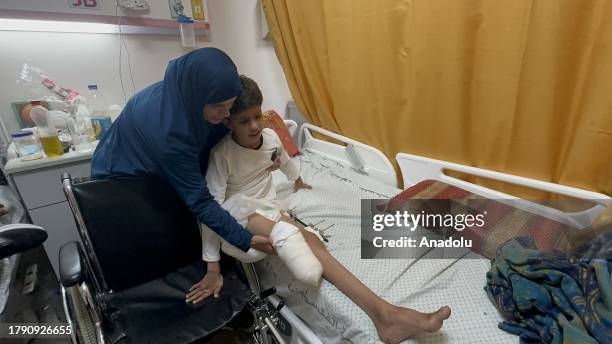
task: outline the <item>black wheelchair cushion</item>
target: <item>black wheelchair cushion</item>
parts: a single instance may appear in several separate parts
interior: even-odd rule
[[[169,184],[163,179],[141,177],[77,182],[73,183],[72,190],[85,223],[92,245],[109,288],[116,292],[160,278],[184,266],[201,260],[201,243],[200,230],[196,219]]]
[[[190,287],[201,279],[205,273],[205,266],[202,261],[185,267],[166,276],[135,287],[118,292],[104,295],[111,324],[109,329],[114,342],[123,344],[132,343],[189,343],[207,336],[224,325],[243,309],[251,293],[243,282],[239,280],[235,270],[223,267],[224,286],[218,298],[210,297],[195,305],[185,303],[185,296]]]

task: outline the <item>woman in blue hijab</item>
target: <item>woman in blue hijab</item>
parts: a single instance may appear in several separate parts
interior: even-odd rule
[[[223,51],[213,48],[202,48],[171,61],[167,67],[163,81],[153,84],[134,95],[128,102],[121,114],[102,138],[94,154],[92,162],[92,177],[98,179],[131,176],[151,176],[166,178],[198,219],[230,243],[245,251],[252,247],[268,252],[272,250],[269,239],[251,234],[217,203],[210,194],[204,177],[207,166],[209,151],[228,131],[221,123],[228,115],[234,101],[241,92],[241,86],[236,66]]]

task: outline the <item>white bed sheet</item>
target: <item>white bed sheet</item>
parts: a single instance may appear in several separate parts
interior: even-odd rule
[[[445,304],[452,308],[453,312],[439,333],[419,335],[405,343],[517,343],[519,338],[501,331],[496,325],[502,320],[483,289],[490,264],[487,259],[420,259],[416,260],[396,259],[361,260],[360,255],[360,198],[388,198],[397,194],[399,190],[318,156],[307,153],[299,158],[304,180],[313,186],[313,190],[303,190],[288,196],[299,217],[306,223],[315,223],[325,220],[319,227],[334,225],[327,233],[331,236],[326,244],[331,253],[365,284],[377,294],[392,304],[429,312]],[[276,256],[255,264],[264,286],[277,286],[278,293],[298,316],[302,318],[324,343],[350,342],[355,343],[378,343],[378,335],[368,316],[330,283],[323,281],[319,288],[311,288],[297,282]],[[291,185],[279,183],[279,194],[289,191]]]

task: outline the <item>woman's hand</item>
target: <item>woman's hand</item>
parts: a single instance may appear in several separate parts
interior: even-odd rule
[[[276,253],[272,245],[272,243],[271,239],[263,236],[257,235],[253,235],[251,241],[250,245],[251,247],[252,248],[265,253],[275,255]]]
[[[294,192],[298,191],[300,189],[312,189],[312,186],[303,182],[303,181],[300,176],[295,182],[294,185]]]
[[[207,272],[202,280],[192,286],[186,296],[186,303],[199,303],[211,295],[212,295],[217,299],[223,286],[223,278],[220,272],[219,262],[209,262]]]

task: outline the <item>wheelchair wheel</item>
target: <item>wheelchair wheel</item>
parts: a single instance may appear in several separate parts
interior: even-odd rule
[[[259,333],[253,334],[253,343],[262,344],[286,344],[284,341],[282,342],[278,340],[270,330],[266,330],[266,332],[264,333]]]
[[[255,330],[252,334],[253,343],[260,344],[285,344],[287,343],[279,332],[277,327],[273,325],[271,321],[266,321],[266,326],[263,326],[263,329]]]
[[[83,296],[78,289],[72,291],[70,294],[71,303],[74,314],[74,327],[73,331],[75,331],[76,337],[78,344],[99,344],[98,342],[95,323],[91,313],[93,310],[89,309]]]

